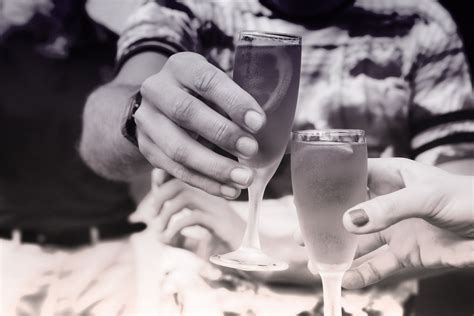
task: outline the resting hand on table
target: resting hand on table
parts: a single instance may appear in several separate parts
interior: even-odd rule
[[[474,184],[474,177],[453,175],[434,167],[423,165],[410,160],[393,158],[395,159],[369,159],[369,188],[371,193],[379,196],[354,207],[346,212],[343,218],[344,225],[348,231],[359,235],[359,244],[356,257],[368,255],[368,260],[346,272],[343,282],[345,288],[360,288],[377,282],[405,268],[435,268],[450,267],[461,268],[474,266],[474,202],[473,198]]]
[[[237,248],[242,238],[245,228],[245,222],[230,206],[228,201],[222,198],[217,197],[190,186],[177,179],[173,179],[163,184],[153,194],[156,209],[159,211],[157,218],[163,231],[162,236],[163,242],[170,243],[184,228],[198,225],[205,228],[214,236],[224,243],[231,249]],[[179,215],[173,221],[172,218],[176,215]],[[183,212],[186,208],[190,212]]]
[[[151,165],[164,170],[184,182],[218,196],[229,198],[237,198],[241,188],[247,188],[252,181],[254,171],[238,162],[218,154],[208,148],[196,140],[197,135],[237,157],[250,158],[258,152],[258,144],[253,135],[259,131],[265,123],[265,114],[255,99],[240,87],[222,71],[211,64],[202,56],[188,52],[182,52],[169,57],[161,71],[145,80],[141,87],[141,92],[143,97],[142,104],[134,115],[137,126],[137,137],[140,151]]]

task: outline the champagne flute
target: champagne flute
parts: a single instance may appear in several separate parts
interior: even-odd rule
[[[249,189],[249,202],[250,208],[247,223],[247,228],[240,248],[230,253],[212,256],[209,261],[219,265],[249,271],[273,271],[284,270],[289,267],[286,263],[270,257],[262,252],[258,231],[259,212],[265,188],[279,165],[287,147],[294,118],[298,94],[301,62],[301,37],[290,35],[248,31],[239,33],[235,56],[233,80],[255,98],[265,112],[267,120],[265,125],[255,136],[259,144],[259,150],[257,155],[251,159],[239,159],[254,170],[255,174],[254,180]]]
[[[341,284],[344,273],[351,265],[355,254],[357,243],[357,236],[346,231],[343,226],[342,217],[346,210],[366,199],[367,177],[367,149],[364,130],[311,130],[309,131],[297,131],[292,134],[291,156],[292,181],[295,205],[297,209],[299,222],[305,246],[309,254],[311,272],[319,271],[323,284],[324,310],[324,316],[341,316]]]

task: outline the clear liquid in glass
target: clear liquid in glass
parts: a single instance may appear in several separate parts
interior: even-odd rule
[[[313,131],[308,131],[306,136],[304,131],[293,133],[291,165],[294,200],[297,209],[299,222],[303,238],[313,269],[318,271],[322,278],[324,295],[325,311],[325,316],[341,316],[341,308],[340,303],[342,275],[351,266],[357,246],[357,237],[345,230],[342,219],[344,212],[366,199],[367,177],[367,148],[362,131],[334,130],[336,131]],[[351,133],[359,134],[354,136],[355,141],[351,141]]]
[[[284,154],[289,141],[296,108],[299,85],[301,57],[301,37],[267,33],[249,32],[241,32],[236,47],[233,80],[255,98],[266,114],[266,124],[255,136],[259,146],[259,152],[251,159],[239,159],[245,164],[254,169],[255,173],[254,181],[249,188],[249,204],[250,208],[247,223],[247,229],[241,247],[236,251],[223,255],[218,255],[211,257],[211,262],[225,266],[250,271],[270,271],[283,270],[287,268],[287,264],[264,254],[261,249],[258,233],[258,227],[259,211],[265,188],[275,172]]]

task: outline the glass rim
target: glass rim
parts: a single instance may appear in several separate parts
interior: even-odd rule
[[[310,142],[313,140],[307,139],[313,137],[325,137],[330,138],[326,140],[322,139],[314,140],[315,141],[329,141],[338,142],[338,140],[333,138],[342,137],[348,137],[361,138],[365,141],[365,131],[358,129],[321,129],[319,130],[313,129],[309,130],[299,130],[291,132],[291,141],[301,141]]]
[[[238,34],[238,40],[243,41],[256,39],[271,40],[275,40],[284,42],[291,43],[301,44],[302,37],[298,35],[289,34],[285,33],[277,33],[261,31],[247,30],[249,31],[240,31]]]

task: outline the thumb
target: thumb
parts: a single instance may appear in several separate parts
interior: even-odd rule
[[[343,217],[343,223],[345,227],[349,232],[357,234],[365,234],[380,231],[405,219],[416,217],[417,218],[423,218],[429,221],[433,221],[437,210],[440,208],[438,196],[431,191],[425,188],[415,187],[405,188],[386,195],[380,196],[368,201],[358,204],[346,212]]]

